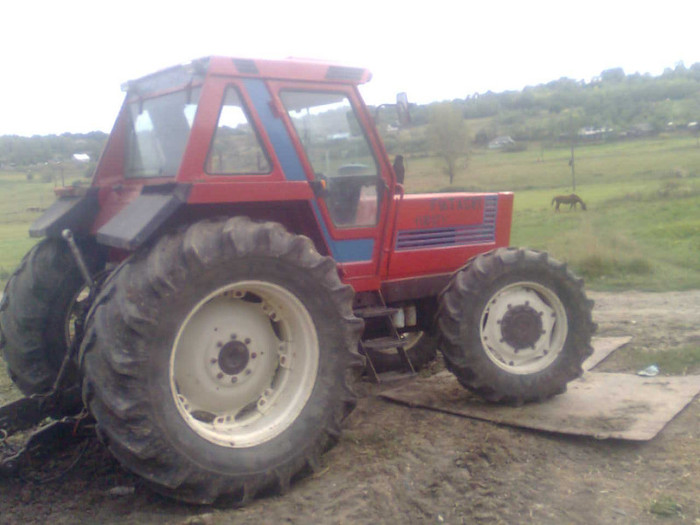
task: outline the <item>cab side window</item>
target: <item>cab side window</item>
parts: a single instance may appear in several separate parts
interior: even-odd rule
[[[206,165],[206,172],[215,175],[235,175],[266,174],[271,171],[271,165],[237,90],[233,87],[228,87],[226,91],[214,136],[208,155]]]
[[[378,165],[347,96],[343,93],[311,91],[281,91],[280,96],[314,172],[314,177],[325,181],[327,190],[324,199],[334,225],[340,227],[374,226],[377,222],[380,180]]]

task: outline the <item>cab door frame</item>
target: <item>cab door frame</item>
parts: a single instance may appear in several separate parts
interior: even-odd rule
[[[356,291],[379,289],[385,251],[384,247],[387,235],[391,238],[391,232],[386,231],[390,215],[393,211],[393,174],[384,150],[378,144],[373,126],[369,120],[366,108],[355,86],[312,82],[286,81],[267,81],[276,112],[282,120],[309,183],[315,180],[314,171],[303,145],[280,97],[282,91],[301,91],[342,94],[348,99],[378,169],[377,222],[371,226],[341,227],[334,224],[325,200],[317,195],[312,202],[312,206],[331,254],[339,264],[344,281],[352,284]]]

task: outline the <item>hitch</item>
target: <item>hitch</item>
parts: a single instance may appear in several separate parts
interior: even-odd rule
[[[89,435],[93,435],[91,424],[83,424],[90,419],[86,410],[76,414],[69,413],[75,411],[76,402],[80,397],[80,386],[66,384],[71,363],[77,354],[82,336],[86,308],[78,317],[75,324],[75,334],[67,350],[50,391],[25,397],[0,407],[0,475],[16,473],[22,463],[31,456],[42,456],[56,449],[64,449],[71,440],[85,440]],[[96,281],[92,277],[70,230],[66,229],[62,232],[62,236],[69,246],[89,290],[88,298],[85,304],[91,304],[97,291]],[[33,431],[21,446],[10,442],[10,437],[17,433],[28,430],[39,425],[47,419],[52,419]]]
[[[14,475],[19,473],[22,479],[40,483],[48,482],[59,477],[72,468],[78,462],[86,448],[90,437],[94,436],[94,424],[85,410],[77,415],[54,420],[40,427],[32,433],[20,447],[7,442],[8,433],[4,430],[0,431],[0,475]],[[70,450],[71,446],[81,443],[83,444],[76,454],[72,454],[69,464],[58,471],[43,476],[35,475],[29,477],[21,468],[26,465],[31,465],[32,460],[46,459],[58,453]]]
[[[29,457],[41,457],[58,450],[65,450],[71,441],[81,441],[94,434],[91,422],[85,410],[76,415],[65,416],[64,407],[67,400],[76,395],[75,388],[64,391],[55,388],[47,394],[35,394],[0,407],[0,475],[16,474],[21,465],[27,461]],[[32,432],[23,444],[19,445],[10,442],[10,437],[15,434],[36,427],[49,417],[53,420],[40,426]]]

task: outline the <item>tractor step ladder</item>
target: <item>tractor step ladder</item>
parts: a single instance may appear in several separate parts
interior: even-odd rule
[[[368,376],[376,383],[403,379],[409,376],[415,375],[415,370],[405,350],[405,343],[398,332],[392,317],[399,312],[399,308],[393,308],[382,305],[359,308],[354,310],[355,315],[363,319],[378,319],[383,320],[388,334],[380,337],[365,339],[364,335],[360,342],[361,353],[366,357],[366,367]],[[392,372],[378,373],[372,360],[369,350],[386,350],[395,348],[403,366],[403,373]],[[380,301],[384,302],[380,295]]]

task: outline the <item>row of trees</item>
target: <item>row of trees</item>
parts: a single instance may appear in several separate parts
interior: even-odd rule
[[[514,92],[475,94],[455,103],[460,106],[465,119],[491,117],[492,124],[488,134],[507,134],[518,140],[537,140],[558,139],[563,132],[567,134],[572,114],[582,126],[597,129],[608,129],[612,137],[637,133],[641,130],[660,132],[685,126],[700,119],[700,62],[688,68],[679,63],[674,69],[667,69],[661,76],[642,75],[638,73],[626,75],[620,67],[604,71],[597,77],[588,82],[578,81],[566,78]]]
[[[572,147],[571,171],[574,175],[573,147],[575,143],[585,140],[612,140],[669,131],[688,130],[698,135],[700,116],[700,62],[688,68],[681,63],[656,77],[636,73],[627,76],[622,68],[606,70],[588,83],[565,78],[519,91],[477,94],[462,99],[412,108],[412,125],[424,129],[425,133],[403,133],[399,136],[387,134],[384,139],[390,153],[431,154],[442,158],[445,171],[452,182],[457,164],[466,162],[471,144],[484,147],[494,138],[506,135],[518,141],[506,149],[518,149],[526,146],[527,141],[560,142]]]

